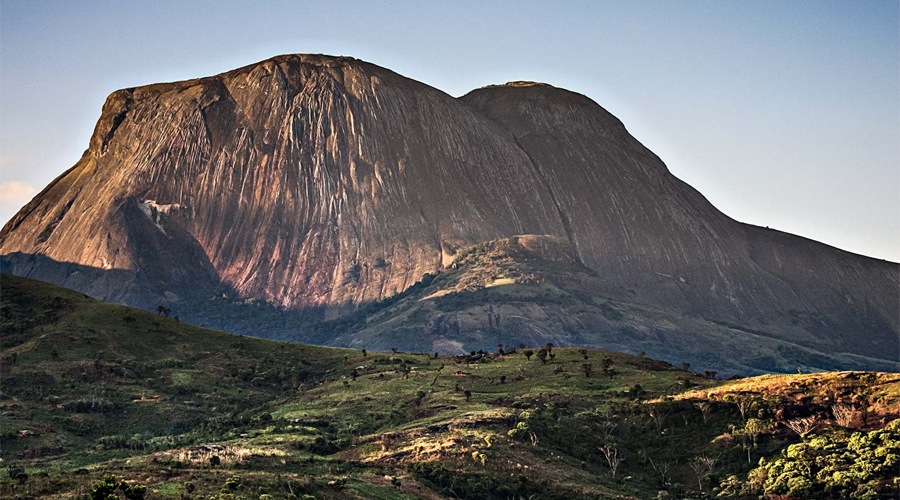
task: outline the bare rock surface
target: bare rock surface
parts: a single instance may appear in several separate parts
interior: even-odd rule
[[[180,306],[183,318],[209,307],[204,301],[224,294],[235,301],[252,301],[332,319],[405,291],[425,275],[447,269],[463,248],[518,235],[547,235],[541,255],[556,247],[557,257],[591,270],[634,302],[767,333],[798,344],[880,359],[898,358],[900,271],[895,264],[851,254],[801,237],[738,223],[715,209],[699,193],[670,174],[662,161],[630,135],[620,121],[585,96],[531,81],[480,88],[459,99],[375,65],[350,58],[315,55],[283,55],[212,77],[119,90],[108,97],[85,155],[27,205],[0,231],[3,270],[74,288],[99,298],[147,308],[160,304]],[[196,313],[211,326],[235,329],[225,318]]]

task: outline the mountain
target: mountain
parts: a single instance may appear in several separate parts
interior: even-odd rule
[[[654,312],[661,319],[631,330],[584,322],[542,321],[518,313],[545,339],[574,338],[582,345],[606,345],[608,337],[640,334],[617,344],[633,346],[643,338],[675,335],[707,354],[722,336],[692,338],[694,321],[722,326],[721,336],[740,330],[747,339],[765,337],[787,346],[775,364],[765,358],[756,369],[794,370],[790,365],[811,365],[791,352],[813,351],[872,368],[898,362],[900,267],[778,231],[737,223],[717,210],[696,191],[670,174],[661,160],[630,135],[620,121],[587,97],[545,84],[518,82],[478,89],[458,99],[380,67],[353,58],[287,54],[212,77],[119,90],[109,95],[85,155],[20,211],[0,232],[3,271],[61,284],[102,299],[145,308],[166,305],[191,321],[256,335],[349,345],[366,337],[320,327],[348,322],[407,293],[423,276],[448,271],[461,254],[474,247],[528,234],[558,242],[549,261],[578,266],[605,284],[570,285],[603,301],[615,298]],[[487,335],[518,344],[522,329],[508,332],[502,319],[499,336],[483,325],[464,322],[459,336],[476,339]],[[445,352],[470,350],[475,344],[449,338],[421,347]],[[739,346],[725,356],[726,365],[754,366]],[[539,317],[547,305],[533,299],[531,308]],[[401,335],[395,347],[412,347]],[[277,316],[284,318],[262,323],[256,318]]]
[[[49,284],[4,274],[0,278],[0,325],[4,334],[0,359],[0,426],[2,430],[0,498],[81,498],[93,490],[91,498],[312,500],[317,499],[441,500],[457,498],[496,500],[531,497],[552,500],[679,498],[758,498],[764,494],[798,498],[895,498],[896,457],[900,454],[900,374],[844,372],[766,376],[730,381],[715,380],[649,358],[592,349],[533,347],[459,357],[338,349],[243,337],[193,326],[159,314],[106,303]]]

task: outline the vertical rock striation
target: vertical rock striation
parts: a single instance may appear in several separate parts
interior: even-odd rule
[[[332,316],[404,291],[424,275],[450,263],[459,248],[521,234],[550,235],[567,239],[575,259],[633,293],[636,300],[719,321],[775,330],[809,343],[824,339],[838,348],[870,357],[897,343],[900,278],[897,265],[851,254],[800,237],[737,223],[716,210],[697,192],[670,174],[661,160],[632,137],[615,117],[582,95],[541,84],[518,83],[479,89],[459,99],[380,67],[350,58],[287,54],[212,77],[119,90],[108,97],[85,155],[20,211],[0,232],[0,252],[5,270],[82,290],[99,298],[140,306],[201,300],[225,287],[242,299],[257,299],[288,309],[321,310]]]

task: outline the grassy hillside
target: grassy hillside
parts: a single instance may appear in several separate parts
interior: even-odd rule
[[[114,491],[122,498],[140,493],[101,479],[111,474],[133,486],[146,486],[145,498],[236,499],[453,499],[704,498],[712,494],[730,498],[755,498],[762,494],[794,494],[796,498],[833,498],[844,491],[863,498],[889,498],[897,492],[890,480],[900,444],[895,420],[900,399],[900,374],[847,372],[720,381],[644,357],[591,349],[504,346],[484,345],[486,352],[456,357],[325,348],[255,339],[199,328],[150,313],[99,302],[74,292],[35,281],[2,275],[1,446],[0,496],[4,498],[67,498]],[[802,435],[790,429],[805,422],[813,427]],[[797,463],[814,464],[798,474]]]

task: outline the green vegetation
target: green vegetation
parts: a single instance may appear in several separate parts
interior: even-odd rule
[[[590,349],[561,348],[544,342],[514,349],[485,342],[484,351],[458,356],[325,348],[248,338],[196,327],[154,314],[102,303],[51,285],[3,275],[0,370],[0,426],[2,430],[0,498],[205,499],[441,499],[760,498],[893,498],[897,493],[898,422],[900,374],[848,372],[769,376],[721,382],[650,358]]]

